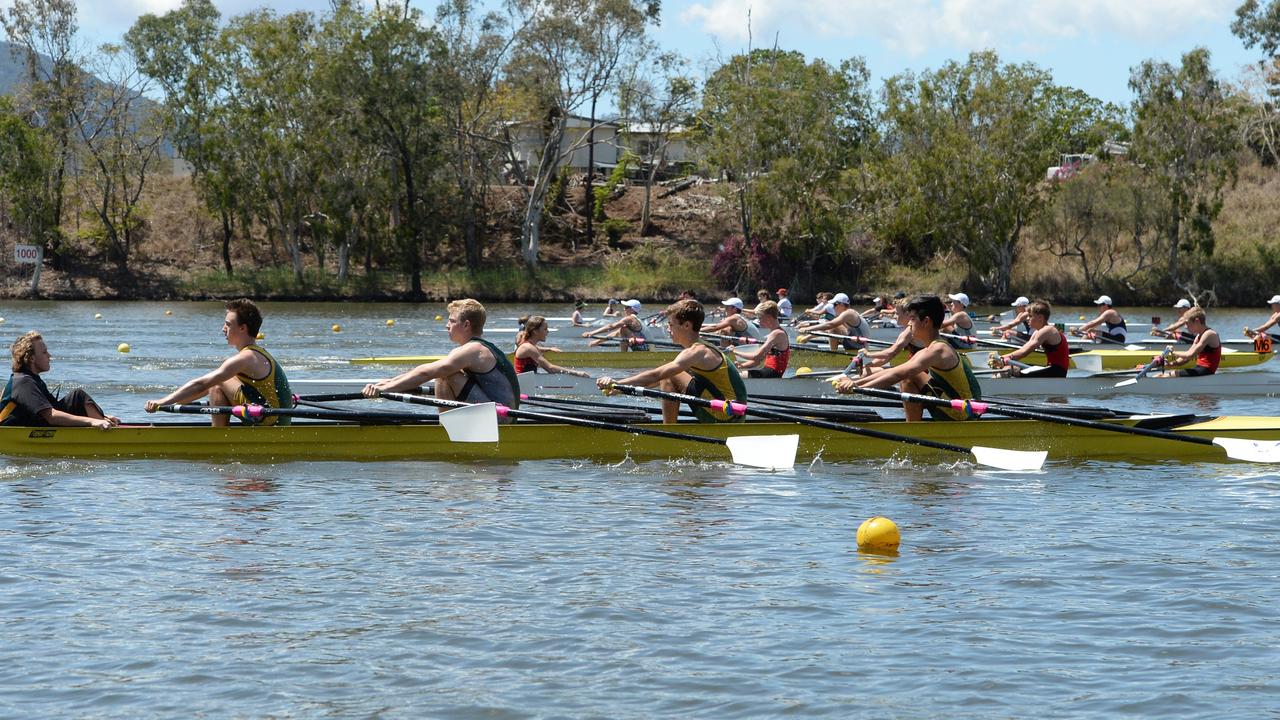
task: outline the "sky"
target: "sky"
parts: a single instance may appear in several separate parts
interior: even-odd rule
[[[661,26],[653,33],[663,49],[678,51],[691,60],[695,69],[705,72],[722,60],[751,47],[776,46],[833,62],[861,55],[877,80],[902,72],[935,69],[950,60],[962,60],[972,51],[992,49],[1006,62],[1031,62],[1050,71],[1058,84],[1075,87],[1105,101],[1127,106],[1133,97],[1127,85],[1130,69],[1148,58],[1177,63],[1182,54],[1200,45],[1211,51],[1215,68],[1227,79],[1239,78],[1242,68],[1258,59],[1258,52],[1246,50],[1228,29],[1240,0],[663,0]],[[141,13],[163,13],[180,5],[179,0],[78,0],[80,27],[87,43],[117,41]],[[300,9],[325,12],[329,0],[279,0],[269,3],[250,0],[214,0],[225,18],[267,5],[281,13]],[[429,17],[434,11],[437,0],[410,0]],[[9,7],[13,0],[0,0],[0,9]]]

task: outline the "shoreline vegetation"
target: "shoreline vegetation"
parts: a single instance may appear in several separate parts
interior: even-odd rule
[[[1214,68],[1208,49],[1191,47],[1175,63],[1152,59],[1127,69],[1133,101],[1123,108],[1058,83],[1045,67],[1006,62],[990,49],[875,82],[861,56],[832,63],[779,47],[741,52],[700,71],[652,40],[662,5],[644,0],[508,0],[492,13],[470,0],[446,2],[432,18],[411,7],[335,3],[325,12],[256,11],[225,18],[210,0],[188,0],[167,13],[142,15],[117,43],[84,49],[74,0],[20,0],[4,12],[1,49],[21,78],[0,97],[0,253],[13,258],[16,244],[42,248],[39,297],[146,299],[253,297],[266,300],[439,300],[468,296],[493,301],[559,301],[629,297],[662,301],[690,288],[706,299],[786,287],[801,304],[824,289],[865,297],[891,292],[965,292],[979,303],[1005,304],[1020,294],[1082,305],[1105,293],[1123,305],[1164,305],[1181,296],[1204,306],[1254,306],[1280,289],[1280,108],[1280,1],[1242,3],[1230,29],[1260,60],[1229,79]],[[32,266],[8,263],[0,273],[0,297],[28,297]]]

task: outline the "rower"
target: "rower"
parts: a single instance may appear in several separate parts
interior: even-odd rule
[[[852,350],[866,348],[866,339],[870,333],[869,325],[858,312],[852,309],[848,295],[844,293],[837,293],[826,308],[835,313],[834,318],[805,328],[805,333],[827,332],[832,334],[850,336],[842,340],[830,339],[830,349],[835,350],[839,347]]]
[[[683,300],[667,308],[667,323],[671,338],[683,348],[673,360],[661,366],[616,381],[610,377],[597,378],[597,386],[607,394],[613,394],[612,385],[616,383],[645,386],[658,385],[663,391],[745,403],[747,399],[745,384],[733,362],[723,351],[700,337],[705,313],[701,304],[693,300]],[[730,414],[724,411],[696,406],[692,409],[700,422],[736,422],[744,420],[744,416]],[[679,405],[675,400],[663,399],[662,411],[664,423],[674,423],[678,421]]]
[[[571,325],[575,327],[586,327],[590,324],[586,322],[582,314],[582,310],[588,306],[584,301],[580,300],[575,303],[573,312],[571,316]]]
[[[914,339],[925,346],[902,365],[857,379],[841,376],[833,385],[840,392],[852,392],[854,387],[887,388],[898,382],[902,392],[932,395],[952,399],[980,399],[980,387],[965,356],[939,337],[939,329],[944,319],[945,309],[941,300],[934,294],[914,297],[905,307],[910,317]],[[929,407],[933,419],[965,420],[971,416],[963,409]],[[924,408],[919,403],[903,402],[907,421],[922,420]]]
[[[803,311],[802,318],[807,319],[830,319],[828,312],[829,303],[830,299],[834,297],[833,293],[823,291],[816,294],[816,303],[813,307]]]
[[[1014,360],[1019,360],[1040,349],[1045,353],[1048,367],[1035,373],[1035,377],[1066,377],[1071,363],[1069,345],[1066,335],[1049,322],[1051,315],[1051,306],[1047,301],[1038,300],[1028,306],[1029,322],[1032,332],[1026,343],[1016,350],[998,357],[998,366],[1002,367]],[[1015,367],[1012,372],[1014,377],[1020,377],[1019,369]]]
[[[639,300],[629,299],[622,303],[624,315],[619,319],[600,328],[582,333],[582,337],[596,337],[589,345],[596,346],[603,344],[613,337],[619,341],[620,350],[649,351],[644,332],[643,325],[637,316],[642,306]]]
[[[1187,316],[1193,305],[1188,299],[1179,299],[1173,308],[1183,311],[1178,319],[1165,328],[1158,328],[1153,325],[1151,332],[1153,336],[1169,338],[1181,343],[1190,343],[1194,341],[1195,334],[1183,329],[1187,323]]]
[[[11,376],[0,399],[0,425],[36,427],[59,426],[87,426],[106,430],[119,424],[119,418],[105,413],[83,388],[74,389],[61,399],[51,392],[40,375],[51,368],[51,355],[41,334],[31,330],[18,338],[11,347]]]
[[[144,406],[147,413],[155,412],[159,406],[193,401],[207,394],[210,406],[258,405],[270,408],[292,408],[294,404],[292,390],[281,366],[266,349],[255,343],[263,321],[261,311],[250,299],[243,298],[228,302],[222,330],[228,344],[236,348],[236,353],[221,364],[217,369],[189,381],[160,400],[147,401]],[[277,415],[267,415],[256,418],[245,416],[240,419],[247,424],[288,425],[290,417]],[[211,415],[212,426],[227,427],[230,421],[230,415]]]
[[[607,307],[602,312],[602,316],[607,317],[618,317],[624,314],[620,309],[619,300],[610,298],[607,302]]]
[[[1098,316],[1094,319],[1076,328],[1072,328],[1071,333],[1078,336],[1083,336],[1093,330],[1095,337],[1107,342],[1118,344],[1127,344],[1127,326],[1122,316],[1113,306],[1111,298],[1107,295],[1102,295],[1093,302],[1102,308]],[[1095,331],[1099,326],[1105,326],[1105,330]]]
[[[763,342],[746,351],[739,352],[738,370],[747,370],[748,378],[781,378],[787,369],[790,353],[790,343],[787,333],[780,325],[780,307],[772,301],[766,301],[757,306],[756,313],[759,324],[768,333]]]
[[[1260,325],[1256,329],[1245,328],[1244,333],[1249,337],[1253,337],[1280,323],[1280,294],[1272,296],[1268,302],[1272,313],[1266,322]]]
[[[365,397],[376,397],[385,392],[396,392],[418,387],[430,380],[435,380],[436,398],[474,403],[494,402],[514,409],[520,406],[520,389],[515,369],[502,351],[482,336],[487,314],[482,304],[473,299],[461,299],[449,303],[446,327],[449,337],[457,346],[442,359],[418,367],[394,377],[366,385],[362,391]],[[502,418],[498,422],[509,422],[511,418]]]
[[[566,374],[585,378],[590,377],[589,373],[556,365],[547,360],[538,344],[546,340],[549,331],[545,317],[534,315],[528,317],[516,338],[516,348],[513,364],[516,373],[535,372],[540,368],[550,374]]]
[[[793,308],[788,296],[788,288],[778,288],[776,292],[778,298],[777,302],[780,320],[787,321],[791,319]]]
[[[758,340],[762,338],[764,334],[755,324],[749,321],[743,313],[744,307],[743,301],[737,297],[732,297],[721,301],[725,311],[725,319],[719,322],[704,328],[702,332],[709,334],[718,334],[733,337],[751,337]]]
[[[913,326],[910,313],[906,311],[906,303],[900,301],[894,308],[897,325],[903,328],[891,346],[863,355],[861,364],[864,375],[889,365],[900,353],[905,351],[909,358],[926,346],[915,339]]]
[[[1184,364],[1195,358],[1196,364],[1192,367],[1182,369],[1165,371],[1161,377],[1195,377],[1215,374],[1219,366],[1222,353],[1222,346],[1218,333],[1207,326],[1207,316],[1203,309],[1197,307],[1189,310],[1184,314],[1187,329],[1196,336],[1192,344],[1186,351],[1174,353],[1164,360],[1165,366],[1175,366]]]
[[[994,336],[1025,342],[1031,335],[1033,331],[1030,324],[1030,314],[1028,310],[1031,301],[1026,296],[1020,296],[1010,305],[1016,315],[1010,322],[991,328],[990,332]]]
[[[971,349],[976,345],[973,340],[965,339],[973,336],[974,330],[974,322],[967,310],[970,300],[966,293],[949,294],[947,303],[952,314],[944,320],[940,327],[941,331],[963,337],[949,337],[945,339],[955,348],[963,350]]]

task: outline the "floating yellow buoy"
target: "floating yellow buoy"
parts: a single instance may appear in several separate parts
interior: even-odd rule
[[[863,522],[857,530],[856,539],[858,548],[864,550],[889,550],[896,549],[900,542],[900,536],[899,529],[893,521],[883,516],[875,516]]]
[[[798,368],[796,372],[797,375],[806,375],[812,373],[812,369],[807,366],[803,366]]]
[[[165,316],[172,316],[172,314],[173,314],[171,310],[166,310],[164,313]]]
[[[435,318],[436,321],[440,321],[444,318],[440,315],[436,315]]]
[[[339,324],[336,324],[332,325],[332,331],[336,333],[337,333],[341,332],[342,328]]]
[[[117,348],[119,353],[130,353],[130,347],[128,343],[120,343]]]
[[[1082,315],[1079,316],[1079,320],[1082,321],[1086,320],[1086,316],[1082,314]]]
[[[386,319],[385,323],[387,327],[393,327],[395,324],[395,320],[393,319]]]
[[[95,313],[94,318],[95,319],[102,319],[102,314],[100,313]]]
[[[262,340],[266,338],[266,334],[262,332],[258,332],[256,336],[257,341],[258,340]]]

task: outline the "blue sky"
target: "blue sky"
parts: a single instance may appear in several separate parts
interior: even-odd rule
[[[1211,49],[1215,66],[1226,79],[1238,79],[1242,67],[1258,59],[1255,52],[1245,50],[1228,29],[1239,0],[663,0],[663,21],[655,36],[665,49],[681,51],[699,70],[748,47],[748,26],[756,47],[778,46],[834,62],[856,55],[864,57],[876,79],[908,70],[923,71],[978,49],[995,49],[1005,61],[1033,62],[1051,71],[1058,83],[1076,87],[1106,101],[1127,105],[1131,98],[1127,85],[1130,68],[1151,57],[1176,63],[1181,54],[1199,45]],[[141,12],[164,12],[178,5],[178,0],[79,0],[81,30],[89,42],[117,40]],[[323,12],[328,8],[328,0],[285,0],[268,4],[278,11],[305,9]],[[248,0],[214,0],[226,17],[264,5]],[[436,5],[432,0],[411,0],[430,15]],[[8,7],[12,0],[0,0],[0,8]]]

